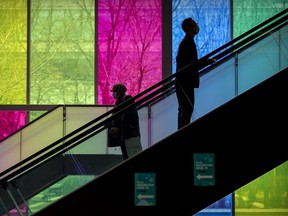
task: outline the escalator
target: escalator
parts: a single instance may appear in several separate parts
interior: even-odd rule
[[[218,59],[215,64],[201,70],[201,79],[203,92],[197,94],[201,96],[204,92],[215,92],[213,88],[219,87],[225,78],[227,86],[221,86],[225,93],[225,97],[218,97],[214,95],[214,100],[221,100],[207,105],[207,101],[198,107],[211,107],[207,110],[202,109],[197,118],[193,123],[179,131],[173,130],[161,134],[159,126],[164,125],[163,118],[155,112],[151,112],[153,123],[150,127],[151,131],[159,132],[160,136],[154,135],[152,139],[152,145],[142,152],[126,161],[122,161],[119,155],[102,155],[83,153],[86,144],[93,141],[98,144],[106,134],[106,125],[114,118],[110,116],[111,110],[74,131],[57,141],[35,153],[1,173],[0,204],[1,215],[15,208],[20,216],[22,211],[21,206],[30,214],[34,215],[34,211],[29,208],[29,200],[50,186],[55,191],[60,181],[73,176],[79,176],[84,179],[81,184],[65,191],[64,195],[54,200],[35,215],[89,215],[94,212],[109,215],[123,213],[130,215],[145,215],[151,213],[161,215],[192,215],[240,187],[286,161],[288,157],[284,153],[285,132],[282,126],[287,120],[285,97],[287,78],[287,10],[286,10],[206,56]],[[168,110],[166,106],[171,98],[175,97],[173,86],[174,74],[135,97],[138,109],[161,106]],[[137,198],[135,194],[135,177],[142,174],[152,175],[156,180],[152,185],[155,193],[153,203],[148,205],[139,206],[135,205]],[[195,159],[207,155],[212,156],[212,161],[209,167],[213,167],[213,178],[203,185],[195,185],[197,178],[195,174]],[[266,64],[259,65],[259,61],[263,63],[267,58],[271,69],[264,73],[259,69]],[[272,56],[278,55],[275,61],[265,52],[258,55],[259,49],[267,46]],[[132,106],[124,108],[126,104],[118,107],[119,114],[133,108]],[[261,147],[267,142],[274,146],[260,151]],[[262,75],[256,79],[250,79],[252,69],[253,77],[257,72]],[[240,77],[246,73],[246,77]],[[237,68],[235,64],[237,58]]]
[[[114,215],[118,214],[133,215],[193,215],[211,204],[288,160],[285,144],[287,140],[287,132],[284,126],[288,119],[286,98],[288,90],[288,68],[279,73],[201,118],[188,126],[164,139],[138,155],[127,160],[71,194],[36,214],[37,216],[64,215]],[[156,196],[156,201],[147,206],[135,205],[137,183],[135,177],[140,174],[154,175],[154,181],[146,185],[149,195]],[[210,164],[214,170],[213,179],[203,184],[197,185],[197,176],[195,172],[195,158],[200,155],[199,163],[201,160],[201,154],[204,158],[207,154],[213,156]],[[149,194],[149,188],[156,187],[155,193]],[[146,193],[144,187],[142,192]]]

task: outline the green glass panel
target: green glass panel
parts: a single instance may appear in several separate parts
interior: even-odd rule
[[[235,216],[249,215],[272,215],[283,216],[288,214],[288,161],[287,161],[264,175],[258,178],[252,182],[239,189],[235,193]]]
[[[282,11],[288,7],[288,0],[233,0],[233,32],[234,38],[239,36],[254,27],[273,16]]]
[[[52,203],[72,192],[74,190],[78,188],[92,180],[97,176],[90,176],[86,175],[88,176],[68,176],[54,184],[49,187],[43,191],[32,197],[28,202],[30,210],[34,213],[42,209]]]
[[[31,76],[30,89],[30,104],[94,104],[94,38],[95,0],[85,0],[81,1],[73,0],[53,0],[49,1],[43,0],[31,0],[31,18],[30,22],[31,26],[31,59],[30,78]]]
[[[5,1],[0,1],[0,78],[0,104],[26,104],[26,63],[27,53],[26,55],[27,47],[27,0],[7,0]]]
[[[29,122],[30,122],[36,119],[47,112],[48,111],[30,111],[29,114]]]

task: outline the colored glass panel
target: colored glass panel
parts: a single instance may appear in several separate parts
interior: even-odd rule
[[[176,72],[176,57],[178,49],[178,46],[185,34],[182,29],[181,26],[182,21],[186,18],[191,17],[197,22],[200,28],[199,34],[195,36],[195,42],[197,46],[198,54],[199,59],[217,48],[231,40],[230,29],[230,0],[214,0],[204,1],[198,0],[194,1],[184,0],[180,1],[176,0],[172,0],[172,45],[173,67],[173,72]],[[207,214],[207,208],[210,215],[214,214],[211,212],[217,212],[218,216],[223,211],[227,216],[232,214],[232,204],[231,195],[229,195],[221,199],[197,214],[194,214],[201,216]]]
[[[288,162],[286,162],[272,170],[264,175],[258,178],[252,182],[239,189],[235,193],[235,216],[250,215],[287,215],[288,211],[288,171]]]
[[[266,20],[287,8],[288,6],[288,0],[233,0],[233,32],[234,38],[239,36],[245,32],[249,30]]]
[[[48,2],[44,0],[31,0],[31,62],[30,78],[31,104],[46,104],[71,103],[94,104],[94,19],[94,0],[80,2],[57,0]],[[131,92],[136,94],[161,78],[161,13],[161,1],[145,1],[131,1],[123,8],[119,0],[115,6],[107,5],[108,1],[99,1],[99,9],[98,66],[99,74],[98,103],[111,103],[110,87],[116,82],[122,82],[126,84]],[[27,1],[19,0],[8,0],[0,2],[0,25],[1,45],[0,52],[1,58],[0,71],[1,77],[0,90],[1,94],[0,104],[26,104],[26,95],[27,11]],[[180,27],[182,19],[190,15],[200,24],[200,33],[196,38],[196,42],[199,49],[199,57],[203,56],[230,40],[230,8],[228,0],[212,1],[179,1],[173,0],[173,60],[175,59],[178,43],[184,35]],[[236,216],[240,215],[239,209],[249,206],[259,215],[259,209],[263,208],[271,212],[271,208],[276,208],[279,214],[279,208],[287,215],[287,168],[287,163],[237,191],[235,196]],[[287,7],[287,0],[233,0],[234,27],[233,32],[235,37],[241,34]],[[0,116],[1,130],[0,128],[1,139],[25,124],[26,113],[22,112],[2,112]],[[109,21],[120,8],[120,24]],[[230,197],[226,197],[211,206],[223,208],[222,201],[228,202],[230,207]],[[126,9],[134,4],[132,8],[141,11],[136,17],[132,17],[133,13]],[[146,31],[148,36],[154,36],[150,47],[143,35]],[[149,33],[147,23],[149,19],[155,34]],[[160,21],[153,23],[149,18],[155,13],[154,19]],[[124,19],[128,14],[131,20]],[[140,44],[145,48],[140,50]],[[145,47],[149,50],[146,54]],[[135,78],[138,83],[133,83]],[[112,12],[108,10],[113,8]]]
[[[0,66],[0,104],[26,104],[26,69],[27,47],[27,0],[8,0],[6,1],[0,1]],[[0,112],[0,140],[6,137],[18,129],[25,125],[26,113],[14,111],[8,112],[9,111]]]
[[[14,111],[8,112],[3,111],[5,112],[0,112],[0,140],[1,140],[8,136],[17,130],[23,127],[26,123],[26,112],[22,112]]]
[[[61,180],[60,179],[57,183],[50,186],[40,193],[34,196],[28,201],[30,210],[34,213],[37,212],[47,206],[66,195],[70,193],[77,188],[78,188],[87,183],[95,178],[95,176],[86,175],[84,176],[72,176],[70,175]]]
[[[27,0],[8,0],[6,1],[0,1],[0,62],[0,77],[1,75],[0,84],[0,104],[26,104],[26,74],[27,40]]]
[[[162,78],[162,28],[162,9],[161,0],[130,0],[124,1],[118,0],[114,1],[104,0],[99,0],[98,3],[98,82],[98,104],[112,104],[115,102],[110,91],[114,83],[122,83],[126,85],[129,94],[135,95],[160,81]]]
[[[218,48],[226,43],[231,40],[230,13],[230,0],[206,0],[208,1],[198,0],[193,1],[187,0],[172,0],[172,40],[173,72],[177,71],[176,70],[176,57],[179,43],[184,36],[184,33],[181,27],[181,23],[185,18],[192,17],[198,24],[200,28],[199,34],[195,36],[195,42],[197,46],[198,52],[198,57],[200,58],[206,55],[212,51]]]
[[[53,0],[49,1],[43,0],[31,0],[31,40],[30,79],[30,104],[94,104],[95,101],[94,96],[94,32],[95,15],[94,0],[85,0],[81,1],[73,0]]]

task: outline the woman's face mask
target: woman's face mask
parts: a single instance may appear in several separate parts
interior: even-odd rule
[[[118,98],[119,94],[118,92],[113,92],[113,98],[116,99]]]
[[[200,30],[200,29],[197,23],[195,23],[194,30],[195,34],[198,34]]]
[[[192,30],[195,35],[199,33],[200,29],[198,24],[193,20],[191,22],[191,26]]]

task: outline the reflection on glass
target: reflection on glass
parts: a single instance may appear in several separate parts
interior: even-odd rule
[[[43,191],[32,197],[29,201],[29,206],[30,210],[34,213],[40,210],[64,196],[76,189],[87,183],[95,178],[95,176],[90,176],[84,175],[86,176],[68,176],[62,180],[61,180],[55,184],[52,185]]]

